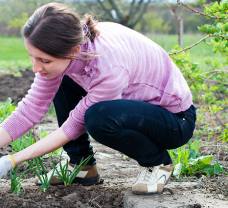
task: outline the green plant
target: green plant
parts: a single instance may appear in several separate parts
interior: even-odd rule
[[[178,178],[184,175],[189,176],[205,174],[208,176],[212,176],[223,172],[223,168],[219,163],[214,161],[212,155],[209,155],[201,156],[199,151],[200,149],[200,140],[196,140],[194,141],[174,150],[170,150],[169,153],[172,159],[174,166],[174,170],[173,175]]]
[[[21,137],[21,138],[14,141],[10,144],[14,152],[18,152],[27,147],[33,144],[35,141],[33,133],[33,131],[29,131],[29,132]],[[14,104],[13,104],[11,99],[9,98],[4,102],[0,102],[0,123],[6,119],[15,109],[16,108]]]
[[[15,105],[12,104],[12,100],[10,98],[8,99],[4,102],[0,102],[0,123],[6,119],[15,109]]]
[[[83,160],[83,158],[77,166],[76,164],[72,170],[69,170],[69,162],[67,161],[63,163],[64,162],[60,162],[58,168],[56,168],[56,171],[60,180],[62,180],[65,186],[71,185],[74,181],[79,172],[89,161],[93,155],[91,155],[86,158],[86,159]]]
[[[224,130],[220,136],[219,138],[220,138],[222,142],[227,143],[228,143],[228,123],[225,124],[225,129]]]
[[[18,168],[16,167],[10,171],[10,176],[11,188],[11,192],[18,194],[18,195],[22,193],[23,192],[22,181],[22,180],[28,172],[34,169],[34,167],[30,169],[30,168],[24,171],[19,173]]]
[[[178,1],[180,5],[206,18],[210,19],[210,24],[205,24],[198,27],[199,31],[206,34],[205,36],[195,43],[190,46],[183,49],[176,49],[170,53],[174,61],[182,71],[190,86],[193,96],[194,102],[198,108],[198,115],[196,135],[206,138],[209,140],[227,142],[227,126],[226,111],[228,90],[227,85],[228,75],[227,70],[228,58],[227,54],[228,50],[227,22],[228,18],[228,2],[217,2],[204,6],[204,11],[202,12],[190,7],[182,2]],[[189,50],[198,47],[199,43],[203,43],[209,46],[208,50],[213,51],[213,59],[210,57],[205,60],[206,68],[200,67],[198,63],[193,62]],[[216,53],[220,58],[215,58]]]
[[[206,174],[207,176],[211,176],[219,174],[223,172],[223,167],[217,162],[213,161],[213,156],[211,155],[207,155],[205,156],[201,156],[194,159],[192,157],[189,162],[189,166],[187,168],[187,174],[191,175]]]
[[[23,26],[26,22],[29,17],[28,13],[24,12],[22,13],[21,14],[21,15],[14,18],[9,21],[8,26],[10,28],[19,29],[23,27]]]
[[[61,147],[45,155],[44,157],[49,157],[53,158],[54,157],[58,157],[60,156],[62,151],[63,151],[63,148]],[[41,128],[39,129],[39,133],[38,137],[41,139],[44,139],[48,134],[49,133],[45,130]]]
[[[43,161],[41,157],[38,157],[28,162],[30,167],[34,167],[34,172],[35,174],[38,178],[41,184],[40,187],[41,191],[46,192],[50,186],[50,182],[53,175],[55,171],[55,167],[51,170],[53,170],[51,174],[52,175],[48,175],[48,173],[47,169],[44,165]]]
[[[32,131],[29,131],[28,133],[24,135],[19,139],[16,140],[11,143],[12,150],[15,152],[18,152],[35,143],[36,142]]]
[[[17,170],[16,168],[14,169],[10,172],[10,179],[11,183],[10,190],[12,193],[16,193],[17,195],[21,194],[23,190],[21,181],[22,179],[21,175],[19,175],[17,174]]]
[[[219,52],[225,55],[227,54],[228,50],[227,45],[228,47],[228,22],[227,24],[228,16],[228,2],[221,2],[220,4],[216,2],[208,6],[204,7],[204,13],[207,17],[211,18],[212,22],[211,24],[205,24],[201,26],[198,27],[200,31],[207,34],[212,37],[209,43],[210,44],[212,45],[214,52]],[[228,61],[228,58],[226,58],[226,61]]]

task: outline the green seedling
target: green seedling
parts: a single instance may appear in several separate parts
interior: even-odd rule
[[[32,131],[30,131],[25,135],[21,137],[22,138],[16,140],[11,143],[12,150],[15,152],[18,152],[35,143],[36,142],[33,134]]]
[[[10,189],[12,193],[17,193],[15,194],[20,195],[23,191],[22,183],[22,179],[24,178],[27,173],[28,172],[32,170],[33,169],[28,169],[22,172],[23,173],[18,173],[18,171],[17,167],[15,168],[10,171],[10,175],[11,187]]]
[[[15,109],[15,105],[12,104],[12,100],[10,98],[8,99],[4,102],[0,102],[0,123],[6,119]]]
[[[41,184],[40,187],[41,191],[46,192],[50,186],[50,182],[53,175],[55,171],[55,166],[53,169],[52,173],[49,175],[46,167],[44,166],[43,161],[41,158],[42,157],[37,157],[39,158],[36,158],[31,161],[30,162],[29,166],[33,166],[35,167],[35,171],[34,171],[36,176],[37,176]],[[32,163],[34,164],[31,164]]]
[[[56,169],[57,174],[60,180],[63,181],[64,185],[66,186],[71,185],[74,181],[76,177],[80,171],[84,166],[88,164],[89,160],[94,156],[92,154],[85,159],[80,161],[79,165],[75,165],[73,169],[70,168],[69,163],[68,161],[62,162],[60,162],[58,167]]]
[[[62,151],[63,151],[63,148],[61,147],[49,153],[44,156],[45,158],[52,157],[52,158],[54,157],[58,157],[60,156]],[[40,128],[38,136],[40,139],[45,139],[46,135],[47,137],[49,133],[45,130],[41,128]]]
[[[17,173],[17,169],[13,169],[10,173],[10,177],[11,185],[10,190],[11,192],[16,194],[19,195],[23,192],[22,183],[21,184],[22,176],[23,175],[18,175]]]

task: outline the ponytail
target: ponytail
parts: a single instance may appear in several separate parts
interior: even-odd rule
[[[96,28],[97,21],[94,19],[92,15],[86,14],[85,13],[83,21],[84,23],[83,29],[86,37],[88,37],[92,43],[94,41],[95,37],[99,35],[99,31]]]

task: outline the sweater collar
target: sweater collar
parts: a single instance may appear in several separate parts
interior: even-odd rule
[[[69,64],[64,72],[64,75],[72,71],[73,69],[74,73],[79,73],[79,74],[83,72],[87,65],[89,64],[90,60],[86,60],[82,58],[84,57],[78,57],[74,59],[69,63]],[[81,52],[87,52],[91,51],[91,47],[89,46],[93,43],[90,43],[90,41],[88,41],[80,45],[81,47]]]

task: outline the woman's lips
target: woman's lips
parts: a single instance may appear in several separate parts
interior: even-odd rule
[[[45,73],[39,72],[41,76],[47,76],[47,73]]]

